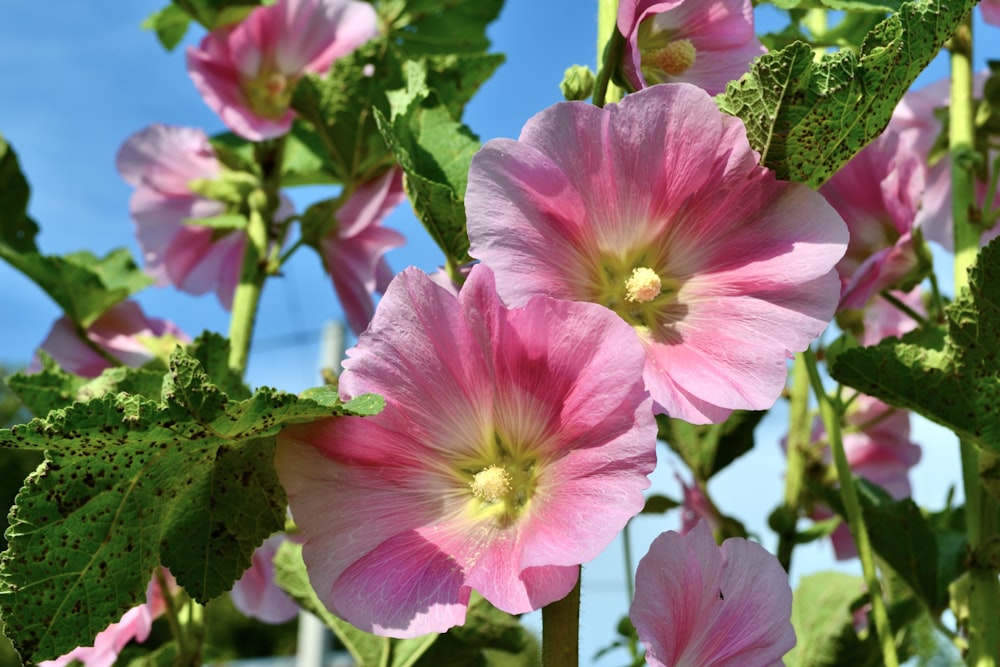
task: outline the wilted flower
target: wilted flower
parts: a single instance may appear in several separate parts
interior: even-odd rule
[[[172,284],[182,291],[199,295],[213,289],[225,308],[231,309],[234,291],[239,281],[244,256],[246,236],[244,231],[224,231],[186,222],[220,215],[226,211],[226,204],[197,194],[190,186],[193,181],[211,181],[221,177],[222,169],[205,133],[201,129],[154,124],[128,138],[116,156],[117,167],[123,179],[136,189],[130,200],[130,211],[135,224],[137,239],[142,249],[145,270],[161,285]],[[275,219],[282,220],[293,214],[291,203],[283,198]]]
[[[758,544],[739,538],[729,538],[717,547],[707,523],[701,522],[684,536],[670,530],[654,540],[647,555],[639,562],[635,578],[635,596],[629,615],[646,649],[646,662],[654,667],[769,667],[780,665],[782,656],[794,647],[797,640],[790,620],[792,595],[787,576],[775,557]]]
[[[724,91],[728,82],[739,78],[748,71],[752,60],[766,51],[755,35],[752,3],[747,0],[622,0],[618,8],[617,27],[626,40],[623,70],[628,81],[635,90],[666,82],[686,82],[700,86],[713,95]]]
[[[924,169],[918,157],[894,133],[884,133],[856,155],[818,190],[847,222],[850,236],[846,254],[836,267],[842,281],[840,309],[862,309],[875,294],[883,290],[894,288],[910,289],[920,278],[921,258],[913,230],[924,186]]]
[[[386,406],[378,416],[334,418],[286,428],[279,434],[276,465],[304,542],[303,555],[314,589],[329,609],[359,628],[382,635],[408,637],[435,632],[463,623],[472,589],[503,611],[524,613],[565,597],[578,579],[578,565],[596,557],[645,503],[642,491],[655,464],[656,429],[649,398],[642,385],[643,350],[624,323],[604,308],[540,296],[511,311],[500,304],[489,268],[477,264],[457,297],[411,266],[391,283],[370,325],[347,359],[339,387],[345,400],[371,391],[385,397]]]
[[[693,423],[720,422],[734,409],[769,409],[784,387],[788,354],[804,349],[826,327],[838,301],[839,283],[834,267],[848,243],[845,224],[821,196],[804,185],[777,181],[773,173],[757,165],[758,155],[749,147],[741,121],[722,114],[704,90],[685,84],[668,84],[645,89],[603,109],[579,102],[558,103],[527,121],[519,140],[493,139],[472,160],[466,197],[471,254],[495,270],[500,296],[515,306],[536,294],[606,305],[632,326],[648,352],[644,378],[658,410]]]
[[[279,548],[289,537],[283,532],[270,536],[260,547],[255,550],[250,567],[234,585],[229,595],[235,607],[245,615],[268,624],[281,624],[289,621],[297,615],[299,610],[298,604],[282,589],[276,584],[275,577],[274,558]]]
[[[124,366],[139,367],[158,357],[167,357],[177,343],[188,343],[191,339],[171,322],[157,318],[148,318],[135,301],[123,301],[111,307],[86,329],[85,334],[92,344],[82,340],[71,320],[65,316],[58,319],[42,343],[39,349],[50,355],[64,371],[84,377],[96,377],[113,364],[108,357],[116,359]],[[27,369],[31,372],[41,370],[41,365],[37,357]]]
[[[244,138],[255,141],[281,136],[290,129],[294,114],[289,105],[295,85],[305,73],[324,74],[335,60],[348,54],[377,33],[376,12],[371,4],[355,0],[279,0],[275,4],[256,8],[240,23],[215,30],[206,36],[197,48],[190,47],[187,52],[188,71],[204,100],[229,128]]]
[[[337,212],[335,226],[319,243],[320,251],[341,302],[348,324],[355,334],[360,334],[368,325],[374,311],[373,292],[384,293],[393,275],[383,256],[386,252],[405,243],[405,239],[399,232],[381,226],[381,220],[406,198],[400,169],[394,168],[373,181],[359,186]]]

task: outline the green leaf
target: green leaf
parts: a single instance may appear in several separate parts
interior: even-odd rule
[[[862,578],[837,572],[822,572],[803,577],[793,596],[792,611],[792,621],[797,637],[796,646],[783,658],[787,667],[827,667],[851,665],[855,667],[878,664],[880,657],[877,646],[872,641],[867,651],[861,646],[853,627],[852,607],[865,591]],[[850,654],[852,659],[845,661],[845,654]]]
[[[27,207],[30,195],[30,188],[21,171],[16,154],[0,134],[0,253],[5,259],[9,256],[37,252],[35,240],[38,230],[38,225],[27,216]]]
[[[981,251],[977,264],[970,272],[970,283],[946,309],[947,330],[933,329],[914,332],[899,339],[886,340],[874,347],[862,348],[843,338],[830,348],[829,363],[830,373],[837,380],[897,407],[910,409],[956,432],[959,436],[995,453],[1000,453],[1000,376],[997,372],[997,361],[1000,357],[1000,299],[995,286],[1000,282],[1000,243],[994,241]]]
[[[754,430],[766,413],[761,411],[735,411],[725,422],[702,426],[696,426],[682,420],[658,416],[657,420],[660,428],[660,436],[682,458],[698,479],[706,481],[719,472],[739,457],[751,450],[754,444]]]
[[[405,71],[407,87],[389,95],[393,113],[389,120],[376,109],[379,130],[406,174],[406,189],[418,217],[451,263],[461,264],[469,261],[464,202],[470,160],[480,146],[478,138],[464,125],[453,119],[448,110],[428,87],[425,66],[409,61]]]
[[[152,14],[141,23],[141,28],[155,31],[158,39],[165,50],[172,51],[182,40],[188,29],[191,18],[186,12],[175,5],[171,4]]]
[[[347,407],[323,405],[265,388],[244,399],[228,397],[196,359],[179,348],[171,359],[159,401],[135,394],[107,394],[0,433],[0,447],[45,450],[46,461],[18,494],[8,533],[9,548],[0,558],[0,609],[10,635],[22,656],[31,661],[50,659],[91,642],[96,634],[141,600],[155,566],[166,566],[191,596],[203,603],[229,589],[250,563],[252,552],[266,537],[284,526],[286,500],[273,466],[275,435],[285,425],[352,413]],[[195,345],[195,354],[217,356],[219,341],[209,337]],[[370,398],[361,407],[372,408]]]
[[[390,25],[390,38],[399,43],[404,54],[409,58],[432,54],[467,53],[484,52],[490,43],[485,33],[487,25],[497,18],[503,5],[503,0],[389,0],[380,4],[380,12]]]
[[[173,0],[173,4],[184,11],[193,19],[199,22],[205,29],[209,31],[241,21],[255,8],[265,3],[260,0]]]
[[[919,73],[926,67],[974,4],[974,0],[930,0],[926,2],[905,2],[898,11],[869,32],[858,54],[847,48],[816,61],[812,47],[801,42],[761,56],[743,78],[728,85],[726,92],[715,97],[720,109],[745,121],[749,142],[761,155],[761,163],[775,171],[779,179],[803,182],[817,188],[886,127],[893,109]]]

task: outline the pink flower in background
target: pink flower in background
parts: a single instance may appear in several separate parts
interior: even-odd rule
[[[686,535],[697,525],[704,520],[713,532],[719,527],[719,518],[718,513],[696,482],[689,486],[679,474],[675,473],[675,477],[681,486],[682,492],[683,504],[681,512],[682,526],[680,531],[681,535]]]
[[[672,82],[687,82],[700,86],[713,95],[724,91],[728,82],[739,78],[749,70],[752,60],[766,51],[755,34],[751,0],[622,0],[618,8],[617,27],[626,40],[623,68],[628,82],[637,90],[659,83]]]
[[[405,239],[399,232],[381,226],[381,220],[406,198],[403,188],[403,175],[401,169],[393,168],[374,181],[360,185],[337,212],[337,224],[320,242],[320,251],[342,305],[349,326],[358,336],[368,325],[374,312],[373,292],[384,293],[393,275],[384,257],[385,252],[405,244]]]
[[[844,419],[842,438],[848,463],[855,474],[882,487],[894,498],[901,499],[911,495],[911,488],[908,476],[909,471],[921,458],[921,448],[910,440],[909,412],[893,408],[870,396],[859,394],[853,402]],[[831,536],[837,560],[853,558],[857,553],[847,525],[842,523]],[[814,432],[814,441],[821,442],[827,437],[821,421],[817,420]],[[833,515],[826,507],[818,507],[812,518],[825,518]]]
[[[995,26],[1000,26],[1000,0],[983,0],[978,4],[984,21]]]
[[[792,595],[787,576],[775,557],[758,544],[739,538],[730,538],[717,546],[706,523],[702,522],[684,536],[670,530],[656,538],[638,566],[635,579],[635,595],[629,615],[646,649],[646,663],[654,667],[769,667],[781,665],[782,656],[795,646],[796,638],[790,619]]]
[[[295,114],[289,107],[295,83],[306,73],[324,74],[335,60],[350,53],[377,34],[377,16],[371,4],[355,0],[279,0],[275,4],[256,8],[240,23],[215,30],[206,36],[197,48],[189,47],[187,53],[188,71],[196,87],[207,104],[232,131],[249,140],[258,141],[284,135],[290,128]]]
[[[281,544],[289,538],[284,533],[278,533],[267,539],[253,554],[251,566],[234,586],[230,593],[234,606],[245,615],[268,624],[281,624],[289,621],[297,616],[299,608],[296,602],[282,589],[275,582],[274,558]]]
[[[878,298],[868,304],[863,312],[862,329],[858,338],[861,345],[866,346],[874,345],[888,338],[897,338],[917,328],[918,323],[915,319],[884,299]],[[895,291],[889,293],[920,316],[926,315],[926,310],[923,303],[922,291],[919,286],[907,293]]]
[[[945,79],[906,94],[895,109],[886,132],[899,135],[900,148],[918,156],[925,170],[925,187],[915,224],[920,227],[926,239],[936,242],[948,251],[952,250],[953,242],[952,201],[951,196],[951,160],[946,150],[939,156],[933,156],[934,148],[942,131],[942,124],[937,115],[950,104],[950,79]],[[973,94],[980,98],[988,73],[984,72],[975,76],[973,83]],[[981,206],[984,202],[988,187],[985,181],[977,180],[976,185],[977,200]],[[993,150],[988,158],[991,165],[997,154]],[[988,231],[983,240],[984,245],[993,235]]]
[[[359,628],[384,636],[411,637],[463,624],[472,589],[503,611],[523,614],[566,596],[577,580],[579,564],[594,559],[645,504],[642,491],[655,464],[656,425],[641,378],[644,352],[624,322],[601,307],[539,296],[510,311],[499,302],[490,268],[477,264],[457,297],[414,267],[404,270],[391,283],[370,325],[349,355],[339,386],[344,399],[375,391],[386,399],[384,411],[370,418],[340,417],[287,428],[279,434],[276,467],[304,542],[303,556],[314,588],[329,609]]]
[[[840,309],[862,309],[877,292],[899,286],[913,277],[920,267],[919,251],[912,233],[924,186],[924,170],[919,158],[895,134],[885,133],[867,146],[830,178],[819,191],[847,223],[850,235],[846,254],[836,267],[842,281]]]
[[[157,318],[148,318],[135,301],[123,301],[113,306],[90,325],[86,331],[87,338],[109,355],[128,367],[139,367],[159,356],[167,356],[176,343],[189,343],[190,338],[169,321]],[[56,321],[39,348],[50,355],[64,371],[85,377],[96,377],[113,364],[80,338],[69,318],[64,316]],[[28,367],[29,372],[36,372],[42,368],[37,356]]]
[[[186,220],[212,217],[226,212],[225,204],[196,194],[188,185],[195,180],[215,180],[222,174],[221,167],[205,133],[201,129],[154,124],[128,138],[119,151],[115,162],[123,179],[135,188],[130,201],[130,211],[135,224],[137,239],[142,249],[145,269],[160,286],[171,284],[188,293],[199,294],[214,290],[225,309],[231,309],[234,291],[239,280],[245,249],[245,233],[241,231],[222,232],[207,227],[185,224]],[[291,203],[283,198],[276,219],[282,220],[293,214]]]
[[[645,89],[603,109],[584,103],[560,103],[529,119],[518,140],[490,140],[472,159],[466,199],[471,254],[493,268],[501,297],[514,306],[537,294],[606,305],[632,326],[647,351],[644,379],[658,410],[694,423],[721,422],[735,409],[761,410],[771,407],[785,385],[788,354],[803,349],[825,328],[836,307],[840,285],[834,267],[848,243],[844,222],[820,195],[803,185],[776,181],[773,173],[759,166],[739,120],[722,114],[704,90],[685,84],[669,84]]]
[[[110,667],[114,665],[121,651],[132,641],[142,643],[148,638],[154,620],[163,613],[166,607],[163,594],[155,578],[148,585],[146,593],[146,602],[127,611],[119,621],[110,625],[96,636],[92,646],[78,648],[56,659],[39,663],[39,667],[67,667],[78,660],[86,667]],[[168,575],[169,582],[173,584],[173,578]]]

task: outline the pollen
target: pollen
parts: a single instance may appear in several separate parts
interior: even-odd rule
[[[669,75],[674,76],[682,74],[694,64],[696,56],[696,49],[689,39],[680,39],[669,43],[652,54],[652,61],[664,72]]]
[[[628,301],[640,303],[647,303],[653,300],[661,293],[662,287],[662,283],[658,274],[652,269],[645,267],[640,267],[633,270],[632,275],[625,281],[626,297]]]
[[[488,503],[498,502],[511,488],[511,476],[504,468],[494,465],[490,466],[475,474],[470,485],[474,496]]]

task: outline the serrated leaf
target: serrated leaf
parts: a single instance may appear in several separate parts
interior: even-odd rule
[[[1000,282],[1000,243],[994,241],[981,251],[977,264],[970,272],[970,284],[946,310],[947,330],[932,329],[908,334],[901,339],[886,340],[874,347],[860,348],[845,339],[830,348],[829,365],[831,375],[839,381],[897,407],[912,410],[956,432],[959,436],[995,453],[1000,452],[1000,298],[995,287]]]
[[[761,163],[775,171],[780,179],[802,182],[817,188],[885,128],[898,101],[951,35],[975,0],[933,0],[902,3],[899,11],[877,25],[868,34],[858,54],[847,48],[815,62],[813,48],[801,42],[761,56],[744,77],[715,98],[721,110],[744,120],[751,145],[761,153]]]
[[[153,30],[164,49],[171,52],[182,40],[188,29],[191,18],[186,12],[175,5],[171,4],[147,17],[141,24],[142,29]]]
[[[346,407],[323,405],[265,388],[242,400],[230,398],[209,378],[200,362],[177,348],[163,382],[162,400],[120,393],[77,404],[0,433],[0,447],[46,450],[46,462],[19,493],[8,532],[9,548],[0,558],[0,612],[21,655],[32,661],[51,659],[91,640],[101,630],[141,600],[154,567],[165,565],[191,596],[203,603],[229,589],[250,563],[253,551],[268,535],[284,527],[286,501],[273,466],[274,438],[284,425],[351,413]],[[218,341],[203,340],[195,352],[216,357]]]
[[[390,25],[390,38],[398,42],[406,56],[412,58],[430,54],[471,53],[486,51],[490,43],[486,35],[486,26],[498,17],[504,0],[389,0],[381,4],[380,12]]]
[[[35,238],[38,232],[38,226],[27,216],[27,207],[30,195],[30,188],[20,168],[16,154],[0,134],[0,249],[6,258],[7,254],[16,254],[36,252]]]

